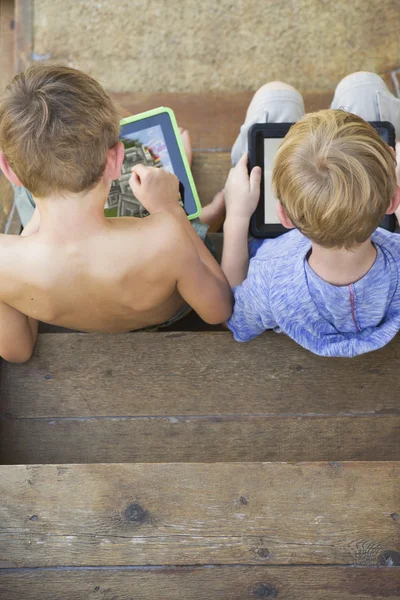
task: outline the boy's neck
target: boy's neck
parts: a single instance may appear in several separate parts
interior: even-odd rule
[[[340,286],[354,283],[363,277],[371,268],[375,261],[377,253],[375,248],[370,239],[351,250],[325,248],[313,243],[311,253],[308,258],[309,265],[316,274],[322,279],[330,284]]]
[[[104,207],[108,194],[108,188],[100,184],[89,191],[76,194],[71,193],[57,194],[41,199],[35,199],[40,216],[40,233],[54,237],[60,240],[68,238],[74,238],[79,237],[82,233],[86,233],[100,228],[107,224],[104,214]]]

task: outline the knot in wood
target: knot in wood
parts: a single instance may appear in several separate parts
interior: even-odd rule
[[[400,566],[400,552],[395,551],[393,550],[389,550],[391,551],[386,551],[384,552],[380,555],[378,564],[381,566],[385,566],[389,567],[396,566]]]
[[[125,511],[125,516],[128,521],[137,523],[141,523],[145,521],[147,516],[147,512],[137,503],[129,505]]]
[[[262,583],[258,583],[252,590],[251,594],[255,596],[258,598],[275,598],[278,596],[279,592],[276,588],[270,585]]]
[[[258,548],[256,552],[259,557],[267,559],[271,558],[271,555],[268,549],[263,547],[259,548]]]
[[[397,513],[393,513],[390,515],[393,520],[396,521],[400,520],[400,515]]]

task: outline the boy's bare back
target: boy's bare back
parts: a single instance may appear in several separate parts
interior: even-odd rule
[[[177,290],[177,281],[171,236],[177,233],[177,224],[161,215],[143,220],[129,218],[111,219],[104,223],[104,227],[90,235],[77,236],[71,240],[44,235],[40,231],[28,237],[1,236],[0,241],[1,264],[0,271],[2,283],[0,294],[1,301],[6,302],[29,317],[57,325],[84,331],[113,332],[123,332],[161,323],[173,317],[186,304]]]
[[[175,176],[161,169],[136,165],[129,181],[134,194],[151,215],[143,219],[128,218],[108,219],[104,218],[104,206],[113,180],[119,179],[124,153],[123,145],[118,141],[119,123],[115,108],[98,83],[79,71],[57,66],[34,67],[16,77],[0,103],[0,167],[13,184],[28,187],[34,196],[37,208],[31,221],[19,237],[0,235],[0,356],[11,361],[22,362],[30,357],[36,340],[38,321],[89,332],[124,332],[164,323],[177,315],[189,304],[207,323],[221,323],[231,315],[232,293],[224,274],[189,222],[179,203],[179,182]]]

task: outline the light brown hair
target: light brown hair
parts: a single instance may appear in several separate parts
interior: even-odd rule
[[[108,150],[119,141],[119,119],[115,106],[100,84],[86,74],[74,69],[56,65],[44,66],[32,66],[15,77],[0,97],[0,147],[12,169],[26,188],[35,196],[42,198],[55,193],[69,192],[78,193],[95,186],[104,172]]]
[[[317,244],[329,248],[352,248],[367,240],[378,226],[388,208],[396,188],[395,158],[389,147],[380,137],[373,127],[358,116],[339,110],[324,110],[308,114],[291,128],[278,150],[273,171],[273,185],[277,196],[294,225],[306,236]]]

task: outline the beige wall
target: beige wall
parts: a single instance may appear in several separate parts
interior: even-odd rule
[[[115,91],[218,91],[251,90],[268,80],[281,78],[303,90],[328,90],[333,88],[341,77],[355,70],[372,70],[382,73],[400,66],[400,0],[103,0],[34,0],[34,52],[39,55],[50,55],[50,59],[82,69],[95,76],[109,89]]]

